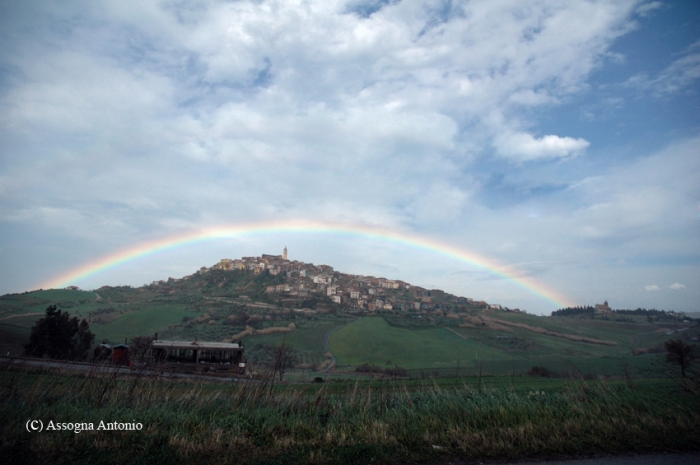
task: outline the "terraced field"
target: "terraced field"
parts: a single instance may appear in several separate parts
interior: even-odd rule
[[[557,373],[623,375],[626,368],[632,375],[653,375],[658,369],[661,357],[657,354],[632,356],[631,352],[634,346],[619,324],[607,331],[583,331],[584,335],[594,335],[611,339],[620,344],[613,346],[574,341],[550,335],[537,333],[516,327],[509,331],[496,331],[479,328],[443,328],[413,329],[391,327],[382,317],[368,317],[333,334],[330,344],[331,350],[336,357],[340,368],[357,366],[363,363],[370,363],[382,368],[398,366],[408,369],[412,375],[429,374],[451,375],[456,372],[465,375],[474,375],[480,372],[491,375],[524,374],[534,366],[543,366]],[[576,321],[552,322],[544,318],[531,316],[520,319],[533,325],[533,321],[547,321],[550,331],[572,333]],[[655,344],[664,339],[650,332],[648,335]],[[651,344],[646,338],[644,346]],[[612,329],[619,329],[616,334]]]

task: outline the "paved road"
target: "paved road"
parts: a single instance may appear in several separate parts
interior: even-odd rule
[[[169,372],[160,372],[152,370],[143,370],[137,367],[133,368],[115,366],[106,364],[104,365],[91,364],[78,362],[66,362],[46,360],[14,358],[0,357],[0,366],[6,366],[10,364],[21,367],[54,368],[75,371],[89,371],[101,373],[132,374],[141,374],[145,376],[172,378],[179,378],[198,379],[216,382],[258,382],[260,381],[238,377],[230,377],[210,376],[202,374],[179,373]]]
[[[476,460],[468,461],[464,461],[457,459],[440,463],[440,465],[474,465],[478,464],[491,465],[700,465],[700,452],[692,452],[690,453],[679,453],[636,455],[614,456],[607,456],[591,458],[550,460],[546,459],[539,460],[535,459],[531,459],[526,461],[512,462],[504,462],[496,460],[488,460],[482,461]]]
[[[543,461],[516,462],[501,465],[605,465],[696,465],[700,464],[700,452],[692,452],[694,453],[672,454],[661,454],[626,456],[617,456],[582,459]],[[454,465],[458,465],[460,462],[453,462]]]

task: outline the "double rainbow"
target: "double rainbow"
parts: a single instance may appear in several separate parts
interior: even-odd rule
[[[62,288],[121,265],[150,255],[193,244],[222,239],[276,233],[341,234],[394,243],[423,250],[450,258],[487,271],[504,279],[559,308],[573,306],[569,299],[555,291],[528,277],[517,276],[513,269],[499,264],[495,261],[463,249],[440,243],[434,240],[409,233],[394,231],[371,226],[325,222],[289,220],[287,221],[272,221],[214,227],[142,243],[101,258],[64,273],[44,284],[42,288]]]

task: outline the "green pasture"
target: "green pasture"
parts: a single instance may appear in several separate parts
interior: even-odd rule
[[[86,315],[91,310],[99,307],[99,303],[96,299],[96,295],[92,292],[61,289],[35,291],[22,294],[11,294],[0,297],[0,321],[12,321],[12,324],[24,325],[25,321],[13,318],[7,320],[8,316],[37,313],[44,314],[47,307],[53,305],[75,316]],[[31,315],[32,320],[27,326],[32,326],[41,316]],[[17,322],[24,321],[21,324]]]
[[[526,324],[565,334],[569,334],[616,342],[617,346],[610,347],[598,346],[597,350],[591,346],[590,352],[594,353],[628,353],[635,348],[652,347],[668,339],[668,335],[663,334],[662,329],[668,326],[679,326],[666,322],[648,323],[644,317],[626,315],[623,317],[633,321],[622,321],[616,316],[608,320],[598,317],[593,319],[566,317],[540,317],[536,316],[501,312],[501,313],[489,315],[496,319]]]
[[[506,351],[516,358],[532,358],[549,357],[553,354],[564,356],[596,356],[610,353],[610,347],[572,341],[564,338],[537,333],[519,328],[511,328],[513,332],[497,331],[478,328],[452,328],[469,339]]]
[[[338,325],[331,323],[327,323],[320,325],[300,325],[293,331],[284,335],[287,344],[296,349],[303,351],[313,351],[323,355],[324,350],[323,345],[323,341],[326,333],[334,329]],[[281,340],[283,335],[278,334],[278,340]]]
[[[82,301],[93,301],[97,299],[96,293],[90,291],[86,291],[61,289],[51,289],[49,290],[42,290],[29,292],[21,294],[11,294],[5,295],[0,298],[0,308],[14,307],[17,308],[32,308],[36,306],[47,306],[51,304],[56,304],[60,306],[60,302],[69,305],[76,304]]]
[[[533,345],[526,350],[533,356],[539,356],[552,353],[569,357],[591,357],[614,356],[620,357],[630,355],[635,348],[643,348],[657,346],[671,336],[659,333],[659,326],[647,323],[576,319],[559,317],[555,318],[538,317],[527,315],[508,314],[502,313],[493,318],[518,323],[522,323],[563,334],[569,334],[614,342],[616,345],[612,346],[572,340],[561,337],[538,333],[521,328],[511,327],[512,332],[486,331],[480,328],[461,328],[455,329],[462,334],[482,341],[492,335],[508,336],[528,340]]]
[[[313,363],[320,364],[325,360],[323,342],[326,334],[344,323],[340,321],[304,322],[294,321],[297,326],[294,331],[287,333],[277,333],[265,335],[255,335],[246,337],[243,341],[245,348],[251,348],[259,344],[267,346],[278,347],[283,341],[297,352],[300,363]],[[276,322],[278,326],[286,326],[288,322]]]
[[[626,365],[628,375],[636,377],[655,377],[664,376],[663,369],[665,354],[648,354],[633,356],[629,355],[619,357],[607,356],[591,358],[573,358],[568,362],[577,367],[580,373],[588,374],[618,376],[625,376],[625,367]]]
[[[618,357],[609,356],[599,357],[577,357],[569,358],[559,357],[550,354],[549,357],[522,359],[492,360],[456,365],[448,367],[411,369],[407,370],[410,378],[421,378],[432,377],[449,378],[469,376],[474,377],[480,373],[484,376],[525,376],[530,369],[536,366],[545,368],[559,376],[588,377],[608,376],[620,378],[625,376],[625,365],[629,376],[650,378],[662,376],[663,356],[659,354],[651,354],[638,356]]]
[[[404,368],[424,368],[454,366],[458,363],[471,364],[478,360],[482,361],[513,358],[509,353],[470,339],[464,339],[444,328],[410,329],[392,327],[381,317],[367,317],[353,323],[334,333],[330,340],[330,348],[337,360],[338,366],[355,366],[366,363],[384,367],[397,365]]]
[[[161,331],[171,325],[181,323],[184,316],[196,317],[201,315],[189,311],[186,305],[171,304],[169,305],[159,305],[125,314],[113,321],[107,324],[93,324],[89,327],[96,336],[94,340],[98,342],[104,339],[114,342],[119,342],[131,337],[138,336],[151,335],[155,332]]]
[[[50,289],[48,290],[43,290],[30,292],[24,295],[30,297],[52,301],[70,301],[91,300],[95,300],[97,297],[95,292],[78,290],[58,289]]]
[[[468,338],[464,340],[445,328],[409,329],[390,326],[383,318],[369,317],[349,325],[333,334],[330,341],[331,352],[335,355],[339,367],[355,367],[366,362],[384,368],[397,365],[409,370],[409,374],[412,378],[438,376],[475,376],[480,372],[485,375],[526,374],[533,366],[542,366],[558,374],[624,376],[626,366],[628,375],[649,377],[658,375],[659,354],[632,356],[630,345],[607,346],[570,340],[564,338],[536,333],[518,328],[512,328],[513,332],[496,331],[479,328],[450,328]],[[605,334],[608,340],[613,340],[611,331]],[[619,340],[627,336],[622,330]]]
[[[27,343],[29,339],[30,330],[27,328],[13,324],[4,323],[0,323],[0,355],[5,355],[9,350],[12,355],[20,355],[24,352],[23,345]]]

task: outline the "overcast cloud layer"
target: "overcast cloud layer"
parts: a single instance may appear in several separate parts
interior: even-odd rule
[[[608,300],[613,308],[653,307],[686,311],[700,311],[700,98],[700,9],[695,1],[473,1],[282,1],[239,1],[1,2],[0,15],[0,292],[22,292],[104,255],[138,243],[204,227],[278,219],[311,219],[379,226],[420,235],[491,258],[583,305]],[[75,284],[85,288],[122,284],[138,285],[158,279],[182,276],[222,258],[277,253],[286,244],[295,260],[330,264],[340,271],[385,276],[538,313],[553,311],[551,304],[505,281],[464,263],[377,241],[295,234],[208,243],[154,256]]]

